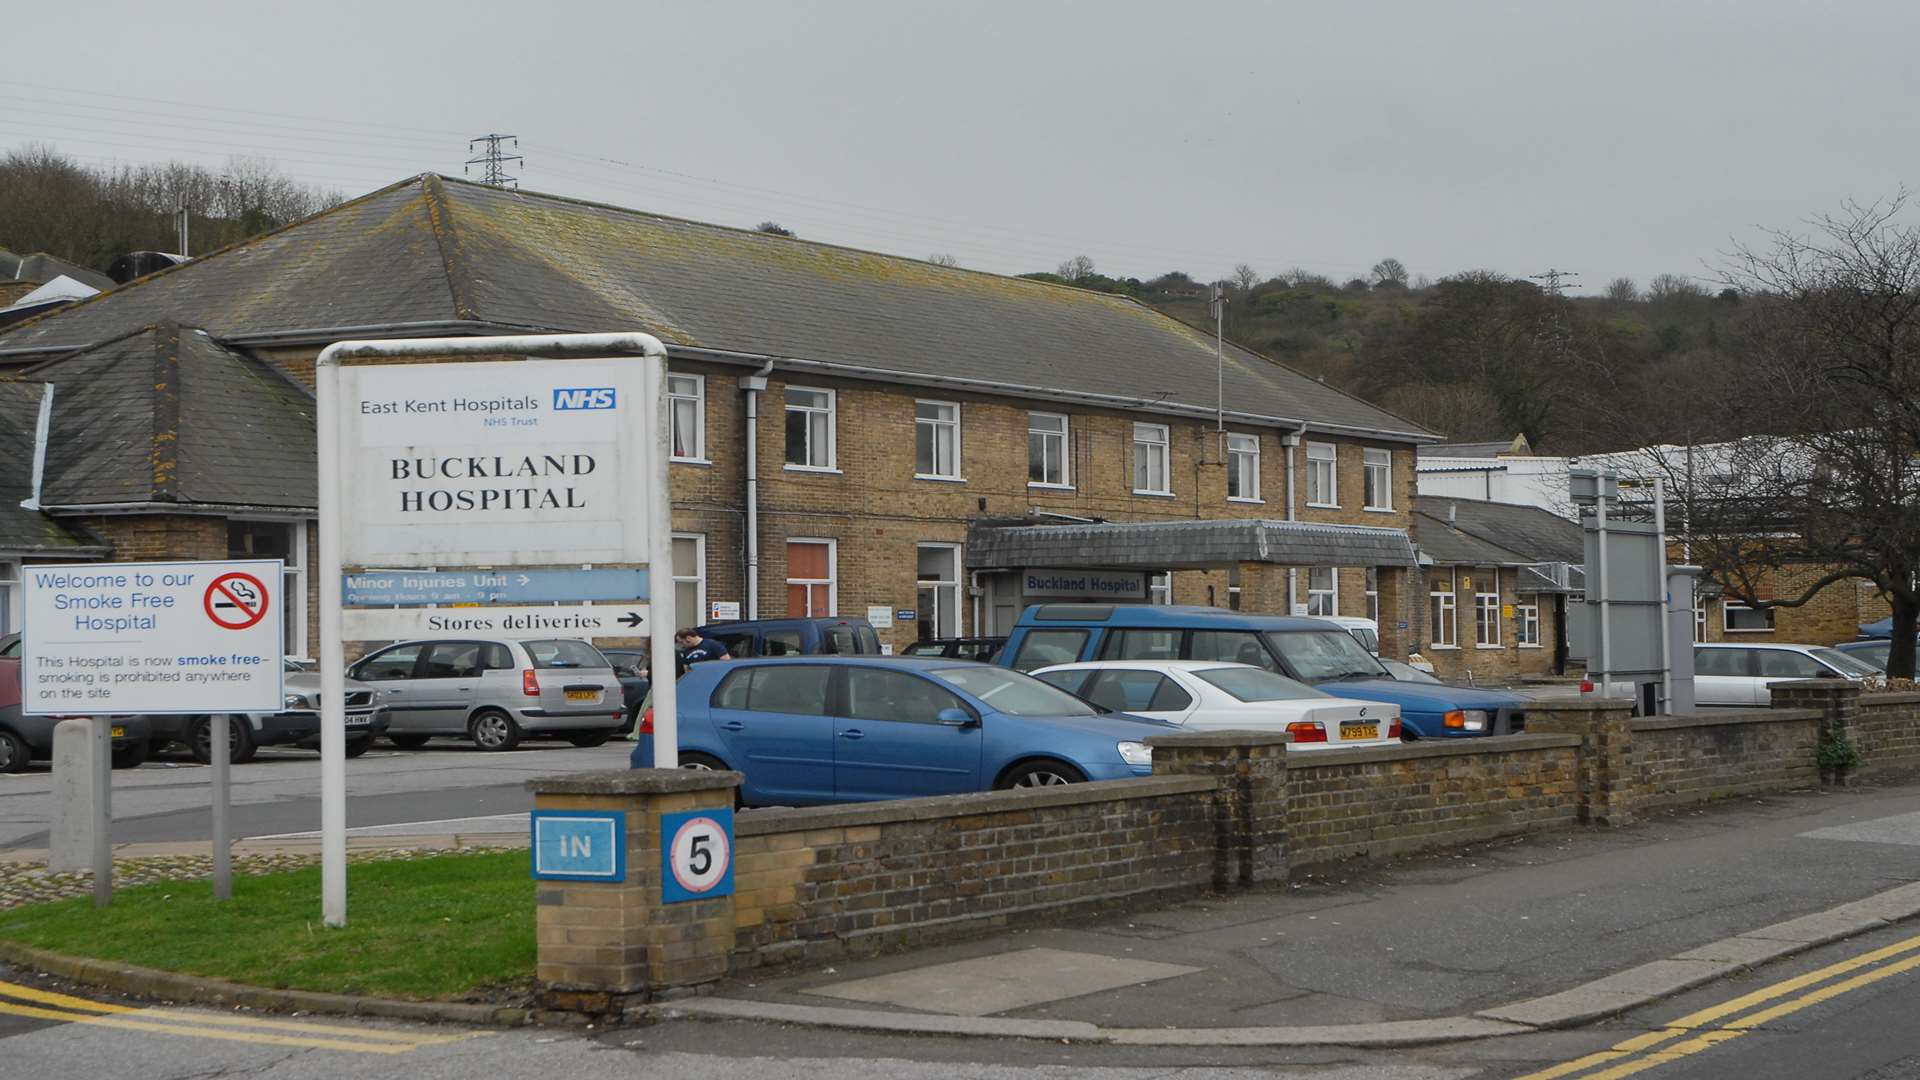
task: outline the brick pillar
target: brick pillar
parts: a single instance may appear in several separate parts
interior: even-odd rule
[[[1277,615],[1290,614],[1287,594],[1288,568],[1268,563],[1244,562],[1239,564],[1241,586],[1240,611],[1247,613]]]
[[[1293,737],[1285,732],[1219,731],[1172,734],[1149,737],[1155,775],[1201,775],[1217,778],[1221,789],[1215,801],[1215,850],[1213,886],[1217,890],[1269,881],[1284,881],[1288,873],[1287,842],[1287,745]]]
[[[1855,724],[1859,716],[1861,683],[1848,679],[1812,679],[1770,684],[1772,707],[1778,709],[1801,709],[1820,712],[1820,743],[1822,748],[1849,746],[1857,748]],[[1855,765],[1830,765],[1823,760],[1821,766],[1822,783],[1847,784]]]
[[[634,769],[543,777],[527,781],[538,811],[612,811],[624,822],[624,880],[541,880],[537,882],[537,975],[548,1007],[605,1015],[618,1013],[628,1004],[648,1001],[669,992],[715,981],[726,975],[735,937],[734,896],[665,903],[662,890],[661,815],[681,811],[732,808],[739,773],[659,769]]]
[[[1635,820],[1638,798],[1631,730],[1631,704],[1619,701],[1546,700],[1529,703],[1526,712],[1526,732],[1578,735],[1582,741],[1577,751],[1578,798],[1578,820],[1597,824],[1624,825]]]
[[[1417,616],[1409,613],[1408,602],[1410,587],[1413,577],[1409,567],[1376,567],[1376,586],[1378,595],[1379,625],[1379,654],[1383,657],[1404,661],[1412,650],[1412,627]],[[1408,629],[1399,628],[1402,622],[1408,623]]]

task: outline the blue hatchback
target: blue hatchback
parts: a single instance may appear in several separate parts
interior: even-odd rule
[[[1152,772],[1146,738],[1176,730],[1173,725],[1102,710],[1030,676],[998,667],[951,660],[822,656],[709,662],[696,666],[678,682],[680,763],[685,767],[739,770],[745,777],[740,799],[748,805],[792,805],[901,798],[1145,776]],[[652,739],[643,734],[631,758],[636,769],[653,766]]]

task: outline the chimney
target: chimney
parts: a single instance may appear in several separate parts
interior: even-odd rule
[[[1456,527],[1457,503],[1450,502],[1448,508],[1448,523],[1450,527]]]

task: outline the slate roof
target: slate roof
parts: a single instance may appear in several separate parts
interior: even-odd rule
[[[35,436],[43,387],[37,383],[0,383],[0,552],[11,554],[43,554],[51,556],[94,557],[107,553],[103,542],[66,527],[44,512],[22,508],[20,504],[31,497]]]
[[[156,503],[308,510],[317,505],[313,403],[307,393],[267,363],[214,342],[204,331],[167,324],[146,328],[31,369],[18,378],[32,384],[51,382],[56,387],[41,503],[58,511],[105,504]]]
[[[64,276],[80,282],[100,291],[112,290],[117,284],[107,275],[58,258],[42,252],[18,257],[13,262],[12,272],[8,275],[15,280],[45,283]]]
[[[1521,565],[1551,562],[1582,564],[1585,558],[1583,534],[1579,525],[1548,511],[1530,506],[1437,496],[1415,496],[1412,525],[1417,547],[1440,565]]]
[[[1295,566],[1414,566],[1414,552],[1405,530],[1276,520],[1198,520],[1157,522],[1024,525],[972,522],[964,555],[969,568],[999,568],[1071,566],[1165,569],[1212,567],[1244,562],[1264,562]]]
[[[396,184],[315,216],[0,333],[0,355],[77,348],[169,317],[202,327],[223,341],[254,345],[267,337],[336,328],[422,324],[436,332],[647,330],[686,353],[688,349],[814,362],[877,378],[958,379],[1015,391],[1033,389],[1155,403],[1169,411],[1210,412],[1216,403],[1213,338],[1128,298],[590,203],[425,175]],[[1246,417],[1424,441],[1435,437],[1400,417],[1236,346],[1225,350],[1225,400]],[[396,336],[401,330],[362,331],[357,336]]]

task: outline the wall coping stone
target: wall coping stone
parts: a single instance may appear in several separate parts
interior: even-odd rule
[[[1537,714],[1566,713],[1630,712],[1634,706],[1633,701],[1617,699],[1602,699],[1594,700],[1549,698],[1530,701],[1523,709],[1529,716]]]
[[[775,807],[743,811],[735,816],[735,835],[744,836],[968,816],[1216,791],[1220,783],[1215,777],[1170,775],[1074,784],[1055,787],[973,793],[811,807]]]
[[[1231,729],[1188,732],[1150,736],[1145,741],[1149,747],[1208,748],[1230,748],[1242,746],[1271,746],[1291,743],[1294,738],[1292,732],[1266,730]]]
[[[735,788],[744,781],[740,772],[679,769],[627,769],[597,771],[536,777],[525,781],[525,787],[536,794],[601,795],[627,795],[672,794]]]
[[[1304,751],[1290,748],[1288,755],[1288,771],[1322,765],[1343,765],[1415,759],[1543,750],[1580,747],[1582,736],[1570,734],[1542,733],[1472,738],[1446,741],[1428,740],[1375,747]]]
[[[1863,692],[1860,698],[1860,704],[1864,707],[1883,705],[1907,705],[1920,703],[1920,692],[1904,691],[1906,692]]]
[[[1820,710],[1775,708],[1771,709],[1734,710],[1720,712],[1633,718],[1631,725],[1633,731],[1654,731],[1790,721],[1820,720],[1824,715]]]

